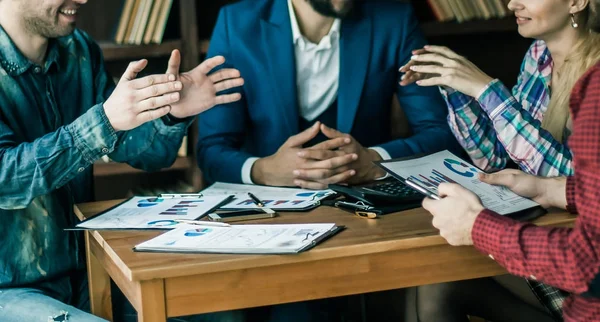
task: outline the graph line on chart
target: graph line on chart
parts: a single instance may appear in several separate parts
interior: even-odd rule
[[[428,177],[422,174],[418,174],[418,176],[410,176],[409,179],[418,183],[424,187],[431,190],[436,190],[440,183],[457,183],[454,180],[434,169],[432,170],[432,174]]]
[[[181,201],[176,204],[172,206],[168,209],[160,213],[160,215],[169,216],[186,216],[188,213],[190,209],[195,208],[199,205],[198,204],[203,202],[203,200],[191,200],[187,201]]]

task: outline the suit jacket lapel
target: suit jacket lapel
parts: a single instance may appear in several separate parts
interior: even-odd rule
[[[351,19],[343,20],[342,24],[340,44],[340,65],[338,99],[338,130],[344,133],[350,133],[353,125],[357,110],[359,105],[370,60],[370,54],[372,42],[372,22],[370,16],[364,16]]]
[[[270,16],[266,17],[261,20],[261,34],[263,43],[265,50],[265,60],[268,66],[268,72],[270,84],[273,88],[278,104],[274,107],[277,113],[281,115],[289,130],[288,136],[297,134],[299,126],[298,121],[299,116],[297,94],[296,80],[295,55],[287,1],[283,0],[273,0],[273,6],[271,9]]]

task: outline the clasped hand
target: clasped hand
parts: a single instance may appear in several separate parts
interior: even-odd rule
[[[210,74],[213,69],[225,62],[224,56],[217,56],[206,60],[190,71],[185,73],[179,73],[181,58],[178,50],[174,50],[171,55],[166,73],[137,78],[138,74],[145,69],[148,63],[145,59],[130,63],[113,92],[103,105],[106,116],[115,131],[123,131],[133,129],[147,122],[170,114],[178,118],[186,118],[200,113],[218,104],[224,104],[236,101],[241,98],[239,93],[217,95],[218,92],[243,85],[243,81],[238,70],[225,68]]]
[[[252,178],[255,183],[277,186],[296,186],[309,189],[325,189],[329,184],[344,183],[357,183],[369,181],[384,175],[383,171],[371,162],[381,159],[377,152],[363,147],[351,136],[330,128],[317,121],[312,127],[288,139],[275,154],[265,158],[257,160],[252,169]],[[319,132],[323,133],[329,140],[307,148],[303,148],[304,145],[319,134]]]

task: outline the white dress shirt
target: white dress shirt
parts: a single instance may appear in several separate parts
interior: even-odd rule
[[[288,0],[288,6],[294,46],[296,71],[296,82],[299,110],[299,116],[310,122],[314,120],[327,110],[337,98],[339,85],[341,19],[335,19],[328,34],[323,37],[318,44],[314,44],[301,34],[293,6],[292,0]],[[242,168],[242,182],[252,185],[251,174],[251,169],[258,158],[248,158]],[[380,147],[373,148],[384,160],[391,159],[389,153]]]

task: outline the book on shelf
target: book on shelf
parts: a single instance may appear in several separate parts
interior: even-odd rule
[[[118,26],[117,31],[115,37],[115,43],[123,43],[125,35],[129,21],[135,2],[135,0],[126,0],[122,8]]]
[[[161,9],[156,25],[152,39],[152,43],[161,43],[162,41],[167,24],[169,14],[172,6],[173,0],[163,0]]]
[[[441,22],[454,20],[459,23],[477,19],[485,20],[493,18],[503,18],[512,15],[512,13],[507,7],[510,0],[427,0],[431,13],[435,20]],[[418,2],[422,0],[414,0]]]
[[[154,43],[158,44],[162,42],[173,0],[125,0],[123,4],[114,39],[115,43],[120,44],[137,45]]]
[[[162,0],[155,0],[152,9],[149,19],[147,28],[146,28],[143,39],[143,43],[147,44],[151,43],[154,32],[156,29],[156,25],[158,21],[159,15],[162,9],[162,6],[164,1]]]

